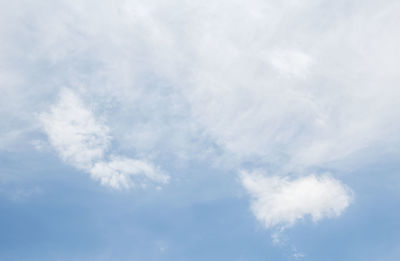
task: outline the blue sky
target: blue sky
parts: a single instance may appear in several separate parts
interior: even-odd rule
[[[400,256],[400,210],[400,178],[399,174],[400,114],[399,4],[395,1],[327,1],[323,0],[245,1],[125,1],[19,1],[0,1],[0,87],[2,92],[0,107],[0,260],[283,260],[398,260]]]

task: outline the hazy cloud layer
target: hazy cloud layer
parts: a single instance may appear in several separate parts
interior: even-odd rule
[[[399,92],[400,66],[399,2],[395,1],[330,1],[326,0],[242,1],[204,1],[200,3],[180,0],[164,1],[155,0],[145,1],[44,1],[39,5],[26,0],[0,4],[3,10],[13,10],[0,18],[1,49],[0,84],[10,98],[2,104],[1,117],[10,123],[2,128],[1,144],[11,144],[20,138],[39,129],[32,114],[47,110],[62,86],[83,90],[81,95],[92,98],[109,125],[103,124],[66,91],[61,102],[41,117],[51,143],[65,161],[89,172],[103,183],[124,187],[139,173],[160,182],[166,181],[154,166],[146,161],[141,163],[118,156],[114,159],[106,158],[113,146],[144,158],[152,158],[158,164],[184,165],[194,160],[236,172],[240,169],[264,168],[272,180],[285,185],[287,173],[294,173],[300,181],[320,187],[337,184],[331,179],[315,177],[302,180],[302,176],[333,165],[339,172],[343,161],[359,156],[356,164],[364,164],[368,159],[362,155],[373,155],[378,152],[398,154],[400,126]],[[322,217],[340,213],[347,204],[322,210]],[[283,216],[276,215],[273,224],[292,222]],[[263,181],[265,192],[282,195]],[[315,215],[312,210],[304,209],[293,216]],[[317,200],[314,196],[309,195],[308,201]],[[110,145],[111,135],[116,144]]]

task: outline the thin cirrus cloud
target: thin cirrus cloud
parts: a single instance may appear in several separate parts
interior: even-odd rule
[[[40,120],[51,144],[65,162],[79,169],[89,172],[92,178],[99,181],[103,185],[118,189],[121,188],[128,188],[138,185],[144,186],[149,181],[162,184],[168,183],[169,177],[158,168],[147,161],[112,155],[107,159],[111,138],[108,127],[96,119],[92,111],[88,109],[74,92],[69,89],[64,89],[60,94],[58,103],[51,107],[49,112],[41,113]]]

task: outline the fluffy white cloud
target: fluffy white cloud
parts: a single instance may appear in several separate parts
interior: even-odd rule
[[[108,127],[96,119],[92,111],[85,106],[81,100],[75,93],[68,89],[64,89],[60,94],[59,100],[57,104],[51,107],[49,113],[42,113],[40,117],[44,130],[48,137],[51,144],[59,154],[62,159],[76,167],[84,170],[90,173],[93,178],[100,181],[102,185],[106,185],[115,188],[129,188],[133,186],[137,183],[141,184],[145,184],[147,180],[159,183],[167,183],[169,177],[161,172],[158,168],[146,161],[116,156],[112,156],[108,162],[105,158],[111,140]]]
[[[327,175],[318,176],[312,175],[306,176],[296,179],[292,179],[276,176],[267,177],[259,173],[250,173],[242,172],[240,177],[242,183],[252,198],[251,208],[253,213],[260,222],[264,224],[266,228],[277,226],[284,228],[293,225],[297,221],[309,215],[315,222],[325,217],[333,217],[338,216],[350,205],[352,198],[352,193],[347,187],[337,180]]]

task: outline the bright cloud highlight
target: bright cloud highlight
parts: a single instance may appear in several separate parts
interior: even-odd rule
[[[256,218],[267,228],[278,226],[282,228],[293,226],[298,221],[309,215],[314,222],[326,217],[331,217],[340,216],[344,210],[348,207],[352,199],[352,192],[344,185],[339,181],[327,175],[317,176],[311,175],[291,180],[287,178],[276,176],[268,177],[258,173],[252,173],[242,172],[241,176],[241,182],[252,198],[251,209]]]
[[[95,161],[102,159],[109,145],[111,139],[108,127],[95,119],[91,111],[87,109],[79,98],[69,89],[64,89],[60,94],[60,99],[58,103],[50,109],[49,113],[44,113],[40,115],[40,119],[51,144],[57,151],[63,160],[79,168],[86,169],[90,169]]]

